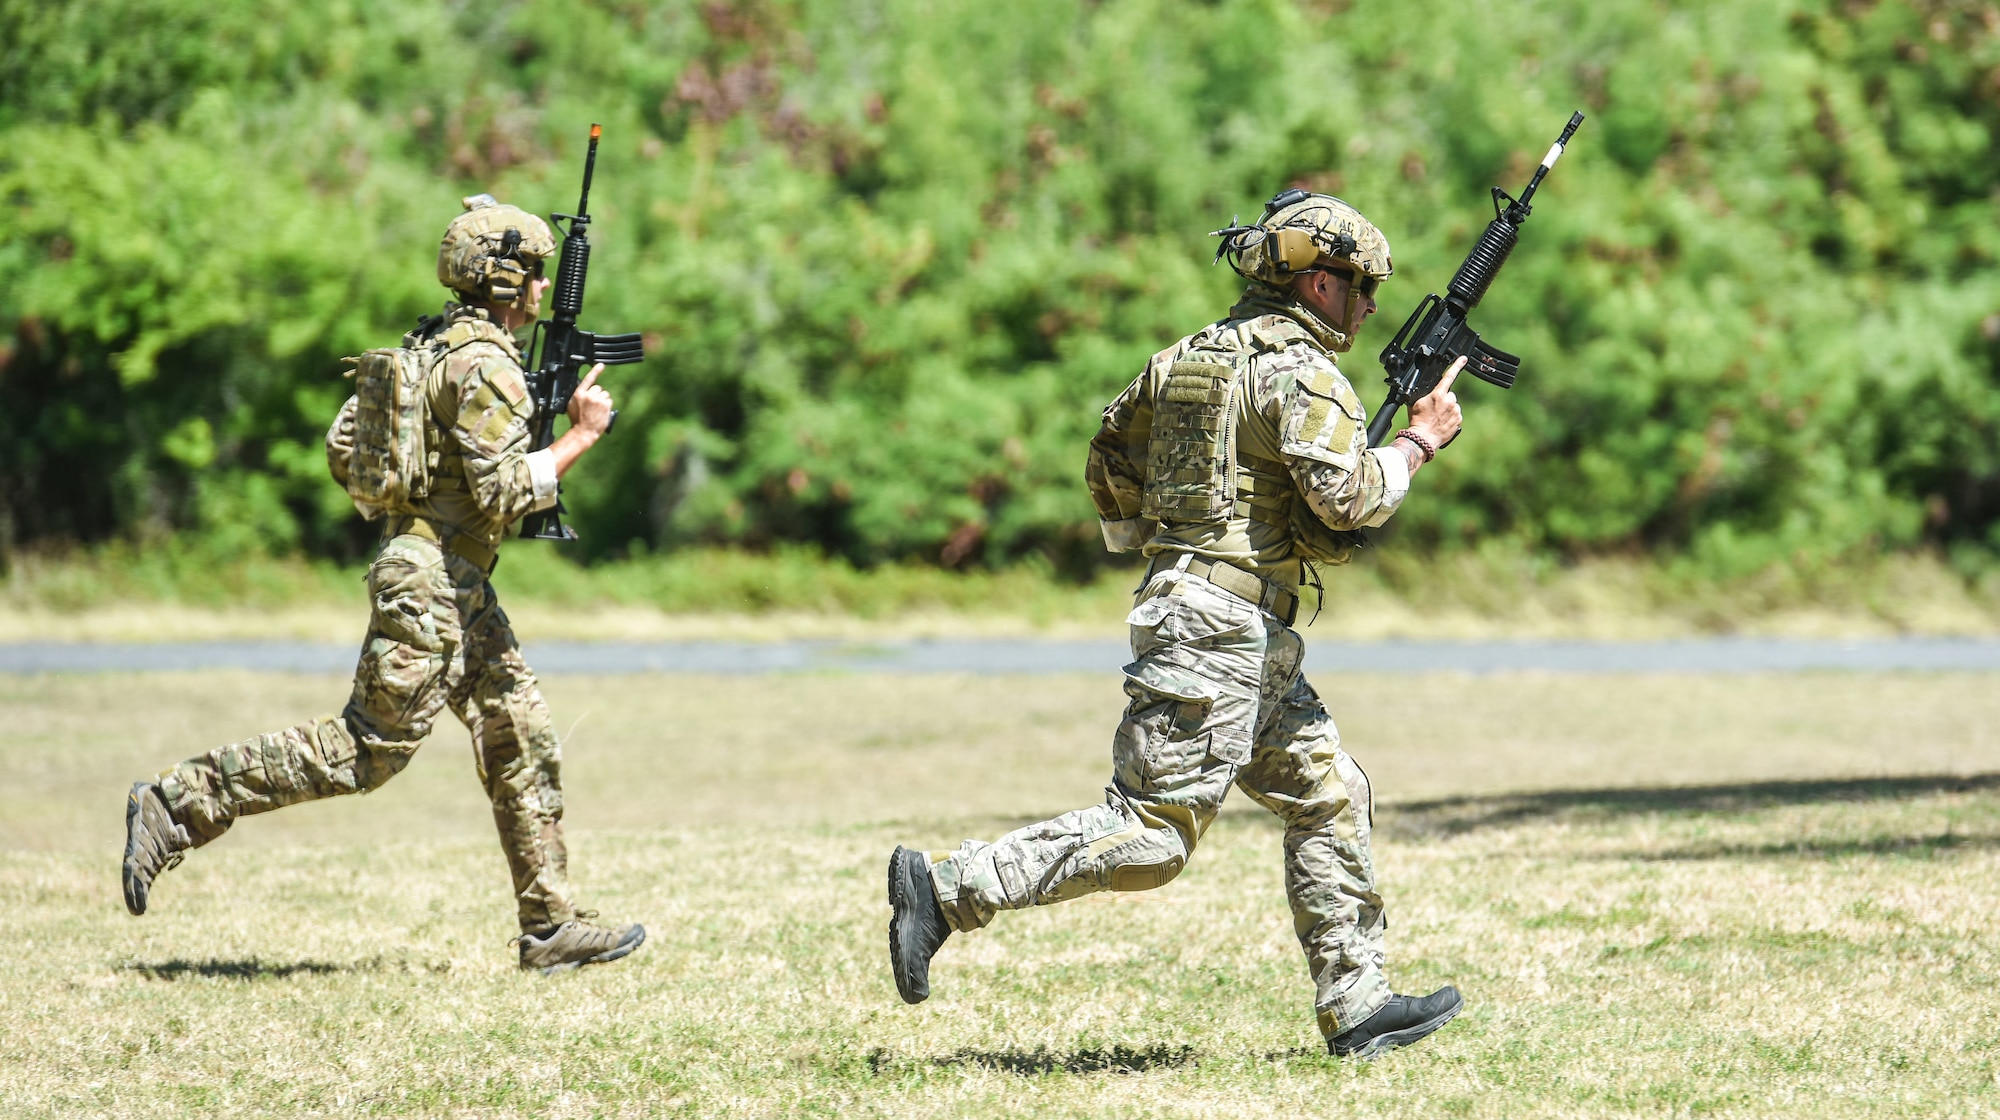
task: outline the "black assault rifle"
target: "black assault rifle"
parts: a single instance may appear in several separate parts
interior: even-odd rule
[[[587,201],[602,126],[592,123],[579,203],[575,214],[552,213],[551,224],[562,230],[561,222],[567,221],[559,268],[553,287],[553,317],[537,323],[527,376],[528,386],[534,405],[530,451],[542,450],[552,443],[555,417],[565,414],[585,369],[599,362],[608,365],[636,363],[644,359],[642,338],[638,333],[601,334],[579,329],[576,324],[582,309],[589,258]],[[577,534],[560,520],[563,506],[559,498],[554,506],[523,518],[521,536],[532,539],[575,540]]]
[[[1519,226],[1529,217],[1533,195],[1585,117],[1576,111],[1518,199],[1511,198],[1497,185],[1492,191],[1496,215],[1451,281],[1444,297],[1428,293],[1378,358],[1386,371],[1389,394],[1368,427],[1369,445],[1381,446],[1399,409],[1432,393],[1453,361],[1467,357],[1466,371],[1503,389],[1511,387],[1519,372],[1519,358],[1487,345],[1467,324],[1468,313],[1478,304],[1517,243]]]

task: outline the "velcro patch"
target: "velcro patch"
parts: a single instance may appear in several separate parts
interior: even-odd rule
[[[1171,367],[1162,395],[1166,401],[1220,406],[1226,402],[1228,385],[1234,376],[1234,370],[1225,365],[1194,361],[1179,361]]]
[[[470,431],[478,445],[490,449],[497,449],[508,434],[510,429],[525,411],[525,388],[521,385],[519,373],[502,363],[487,366],[460,408],[460,430]],[[510,387],[520,394],[510,401],[506,393]]]
[[[487,379],[498,395],[510,405],[518,405],[528,400],[528,390],[521,370],[511,363],[497,362],[491,365],[487,371]]]
[[[1335,456],[1347,456],[1364,420],[1365,412],[1351,385],[1330,366],[1315,365],[1295,371],[1295,395],[1287,407],[1290,422],[1286,434],[1288,453],[1299,453],[1290,449],[1316,448]]]
[[[482,447],[497,448],[508,433],[516,418],[513,412],[505,407],[495,407],[488,409],[479,430],[475,434],[478,442]]]

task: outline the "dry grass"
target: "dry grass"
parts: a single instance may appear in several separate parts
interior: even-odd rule
[[[1818,638],[2000,634],[2000,568],[1974,578],[1934,554],[1910,553],[1780,565],[1746,575],[1718,578],[1680,562],[1607,557],[1567,566],[1502,545],[1429,557],[1392,548],[1368,549],[1354,566],[1326,572],[1333,606],[1316,632],[1338,640],[1543,638],[1652,639],[1724,634]],[[522,633],[538,638],[649,640],[1001,635],[1118,638],[1137,570],[1106,570],[1087,586],[1068,582],[1031,563],[996,572],[953,572],[910,564],[859,570],[796,548],[766,555],[699,549],[582,568],[550,548],[512,544],[494,580]],[[141,641],[272,638],[354,642],[367,622],[360,569],[284,558],[206,555],[196,542],[181,541],[150,551],[117,544],[89,552],[16,556],[0,579],[0,641]]]
[[[1431,1042],[1366,1066],[1321,1055],[1280,886],[1276,827],[1238,803],[1170,887],[1010,916],[942,951],[932,1001],[914,1010],[897,1002],[882,956],[881,861],[896,841],[939,847],[1097,798],[1118,690],[1103,678],[575,678],[549,684],[560,727],[580,717],[566,759],[576,875],[590,905],[647,922],[653,940],[631,960],[549,982],[509,969],[510,901],[459,730],[447,729],[383,792],[255,818],[160,882],[154,915],[132,921],[117,903],[118,806],[124,783],[196,749],[337,705],[345,685],[329,678],[216,674],[0,679],[9,719],[0,753],[15,788],[0,816],[0,906],[14,951],[0,966],[0,1097],[7,1115],[1109,1115],[1910,1115],[1996,1112],[1999,1007],[2000,801],[2000,691],[1981,675],[1803,675],[1748,678],[1328,677],[1319,681],[1385,796],[1377,854],[1390,903],[1392,974],[1407,988],[1451,980],[1468,992],[1469,1012]]]

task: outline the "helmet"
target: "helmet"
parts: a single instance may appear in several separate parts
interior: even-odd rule
[[[1283,287],[1292,277],[1316,269],[1344,266],[1379,282],[1393,274],[1390,246],[1382,232],[1349,204],[1333,196],[1292,188],[1273,196],[1256,224],[1231,226],[1210,235],[1222,238],[1215,260],[1228,256],[1233,269],[1248,280]],[[1375,285],[1351,284],[1344,323],[1355,324],[1356,305]]]
[[[490,194],[477,194],[461,200],[466,211],[451,222],[441,241],[437,263],[437,277],[444,286],[470,301],[515,306],[526,295],[530,277],[539,275],[541,262],[555,252],[556,244],[548,224],[540,218],[515,206],[500,204]]]
[[[1267,202],[1263,217],[1254,225],[1233,225],[1210,235],[1222,238],[1216,259],[1229,255],[1233,269],[1248,279],[1276,285],[1313,268],[1341,262],[1379,280],[1393,275],[1390,247],[1383,233],[1348,203],[1335,197],[1290,188]]]

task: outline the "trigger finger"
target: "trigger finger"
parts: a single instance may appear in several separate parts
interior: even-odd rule
[[[1469,355],[1460,355],[1447,369],[1440,382],[1439,389],[1448,393],[1456,378],[1468,363]]]

